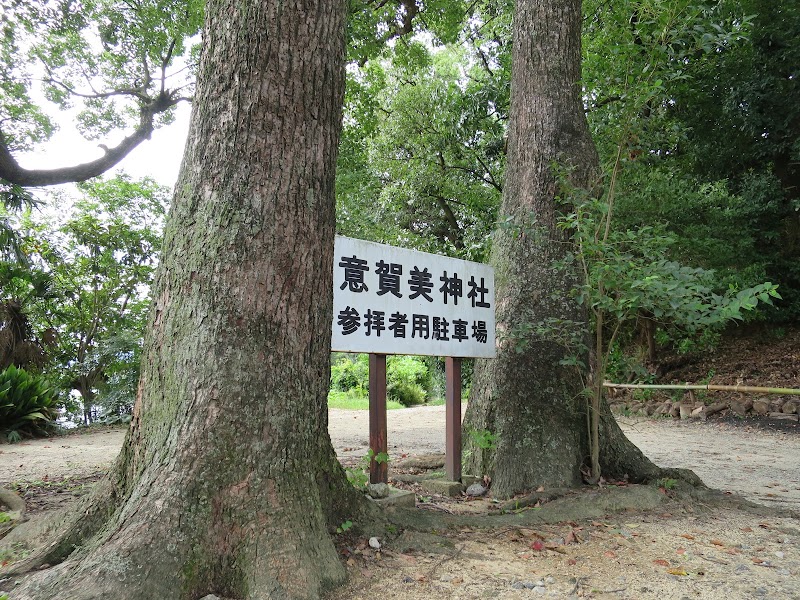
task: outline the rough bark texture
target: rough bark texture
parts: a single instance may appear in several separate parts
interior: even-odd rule
[[[337,461],[327,431],[334,212],[333,185],[344,85],[344,1],[312,0],[288,3],[220,0],[208,3],[198,90],[186,152],[168,224],[161,263],[154,288],[154,308],[145,345],[141,381],[130,430],[110,482],[114,510],[104,512],[97,534],[63,563],[26,582],[14,599],[196,599],[212,592],[228,598],[316,598],[324,588],[342,582],[345,575],[328,532],[333,525],[368,511],[364,498],[350,487]]]
[[[501,214],[522,226],[498,230],[494,239],[491,260],[496,272],[497,324],[501,341],[496,359],[478,361],[464,429],[496,433],[496,449],[481,448],[469,434],[465,436],[466,473],[491,475],[494,495],[504,497],[534,488],[575,486],[581,482],[581,467],[589,456],[586,399],[580,394],[584,384],[573,368],[558,364],[568,354],[559,343],[535,337],[530,331],[532,325],[548,318],[586,322],[586,313],[569,294],[577,279],[554,265],[568,250],[567,236],[556,228],[559,184],[553,165],[568,170],[572,185],[589,189],[596,184],[598,158],[589,132],[580,95],[580,68],[581,0],[517,0],[515,15],[508,162]],[[604,422],[605,446],[625,455],[624,465],[631,473],[650,464],[615,425]]]

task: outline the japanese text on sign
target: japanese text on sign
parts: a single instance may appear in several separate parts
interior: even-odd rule
[[[334,262],[334,309],[332,344],[334,351],[363,352],[386,354],[413,354],[464,357],[495,357],[494,271],[486,265],[349,238],[336,236]]]

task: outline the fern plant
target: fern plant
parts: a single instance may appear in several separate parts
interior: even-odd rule
[[[12,365],[0,372],[0,432],[10,442],[18,441],[23,437],[30,437],[47,434],[52,431],[58,414],[57,407],[57,394],[44,378]]]

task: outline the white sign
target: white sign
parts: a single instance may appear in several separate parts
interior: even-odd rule
[[[337,236],[335,241],[332,346],[333,351],[387,354],[404,354],[490,358],[496,356],[495,339],[494,274],[492,268],[487,265],[360,240]]]

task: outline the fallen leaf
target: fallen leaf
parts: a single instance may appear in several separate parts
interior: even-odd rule
[[[680,547],[676,549],[676,553],[680,555],[684,555],[686,552],[685,548],[681,547]]]
[[[545,488],[543,486],[539,486],[535,491],[537,492],[541,492],[545,491]]]
[[[541,540],[537,540],[532,543],[530,547],[535,550],[540,551],[544,550],[545,547],[543,542]]]
[[[351,566],[355,566],[356,563],[354,559],[352,558],[351,558],[347,560],[347,565],[353,567]]]
[[[771,526],[767,523],[759,523],[759,527],[766,529],[769,529],[770,527]]]
[[[748,533],[753,531],[753,529],[749,527],[748,527],[741,528],[741,531],[746,532]]]
[[[670,574],[678,576],[687,576],[688,574],[684,569],[678,568],[674,568],[676,569],[671,569],[667,571]]]
[[[562,554],[566,554],[566,550],[564,550],[561,546],[560,548],[560,544],[552,543],[546,543],[544,547],[549,550],[557,552]]]
[[[400,559],[408,564],[416,564],[417,560],[414,556],[407,554],[401,553],[397,553],[393,555]]]
[[[716,539],[712,539],[711,541],[710,539],[710,543],[716,546],[724,547],[725,545],[725,543],[720,540]]]
[[[572,558],[567,561],[568,566],[569,565],[576,565],[577,563],[576,559],[572,559]]]
[[[574,530],[572,530],[566,535],[564,540],[564,544],[566,545],[574,543],[578,543],[579,541],[576,534]]]
[[[679,536],[689,540],[693,540],[696,538],[692,535],[688,534],[682,534]]]
[[[653,563],[659,566],[666,567],[670,566],[670,564],[667,560],[663,559],[655,559],[654,561],[653,559]]]
[[[764,560],[756,557],[755,557],[751,559],[754,564],[760,564],[764,563]]]
[[[608,558],[616,558],[617,556],[617,554],[613,551],[609,550],[604,552],[604,556]]]

